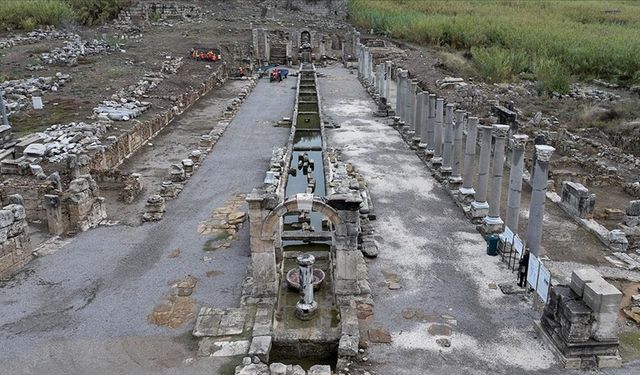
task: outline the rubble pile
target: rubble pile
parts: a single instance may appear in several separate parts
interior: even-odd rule
[[[107,119],[115,121],[127,121],[140,115],[148,109],[152,103],[138,100],[143,97],[147,92],[157,87],[159,83],[163,81],[165,77],[163,73],[147,73],[144,77],[135,84],[122,89],[112,95],[110,100],[106,100],[100,103],[100,105],[94,109],[97,118],[102,119]]]
[[[169,56],[167,56],[167,60],[163,61],[161,71],[163,73],[172,74],[176,74],[180,67],[184,64],[183,59],[183,57],[173,58]]]
[[[63,46],[41,54],[39,59],[48,64],[72,66],[76,66],[79,57],[95,55],[107,53],[112,51],[111,46],[106,41],[96,40],[91,41],[81,40],[78,35],[74,40],[65,41]]]
[[[77,37],[77,34],[64,32],[65,31],[58,31],[51,27],[51,28],[40,29],[35,31],[29,32],[23,35],[14,35],[4,38],[0,38],[0,49],[8,48],[19,45],[32,44],[42,40],[51,39],[68,39]]]
[[[43,132],[36,133],[38,139],[28,147],[27,151],[35,156],[42,157],[48,161],[53,163],[60,162],[67,160],[68,155],[78,155],[90,150],[98,149],[101,145],[100,138],[105,135],[110,125],[101,122],[89,124],[81,122],[73,122],[65,125],[54,125],[48,128]]]
[[[5,94],[5,99],[8,115],[17,112],[31,104],[31,98],[35,96],[41,96],[44,92],[51,91],[55,92],[62,87],[71,79],[70,75],[58,72],[55,77],[41,77],[7,81],[0,83],[0,88],[4,90]]]

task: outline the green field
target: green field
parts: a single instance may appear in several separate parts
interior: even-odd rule
[[[130,4],[132,0],[0,0],[0,29],[19,29],[30,31],[41,25],[51,25],[58,26],[73,22],[89,25],[100,24],[118,15],[119,11]]]
[[[624,85],[640,84],[640,1],[525,1],[489,0],[467,1],[399,0],[349,0],[349,16],[356,25],[365,29],[418,44],[442,46],[469,51],[477,72],[489,82],[511,81],[516,77],[535,77],[546,91],[567,91],[571,79],[603,78]]]

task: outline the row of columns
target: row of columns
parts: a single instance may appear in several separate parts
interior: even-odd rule
[[[456,109],[454,103],[445,103],[445,99],[421,89],[416,80],[411,79],[408,70],[397,67],[395,71],[396,83],[396,114],[395,123],[428,159],[430,163],[457,193],[460,200],[466,204],[470,204],[470,215],[473,221],[481,222],[486,234],[503,232],[505,224],[513,233],[518,233],[524,163],[524,154],[528,136],[516,133],[509,138],[510,126],[498,124],[489,126],[480,124],[477,117],[467,116],[463,110]],[[540,246],[550,158],[554,150],[552,146],[536,145],[531,181],[532,189],[526,239],[527,246],[533,254],[540,256],[542,251]],[[392,63],[388,61],[374,66],[372,54],[366,46],[359,44],[359,73],[364,80],[374,87],[376,95],[389,99]],[[505,156],[508,143],[511,151],[506,223],[500,215]],[[476,153],[478,137],[480,141],[478,172],[474,177]]]

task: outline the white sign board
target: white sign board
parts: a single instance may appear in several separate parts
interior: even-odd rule
[[[548,292],[550,288],[551,284],[551,276],[549,270],[540,262],[539,272],[538,285],[536,290],[541,299],[546,303],[548,299]]]
[[[514,236],[513,247],[519,256],[521,256],[523,255],[524,245],[522,241],[517,235]]]
[[[514,233],[509,228],[505,226],[504,234],[503,232],[502,235],[501,235],[504,242],[509,244],[513,242]]]
[[[528,272],[527,277],[527,281],[534,290],[537,290],[538,283],[539,267],[540,263],[538,259],[534,254],[530,254],[529,259]]]

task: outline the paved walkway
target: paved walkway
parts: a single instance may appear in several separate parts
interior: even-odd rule
[[[381,255],[369,264],[369,279],[374,290],[375,312],[370,328],[383,327],[391,332],[392,344],[371,344],[370,359],[379,374],[417,374],[558,373],[553,355],[535,335],[531,324],[537,316],[530,304],[520,296],[504,295],[494,284],[514,281],[516,276],[504,268],[497,258],[487,256],[485,242],[447,194],[435,181],[413,151],[409,149],[396,131],[371,115],[375,107],[355,76],[340,67],[323,70],[328,76],[320,81],[325,114],[341,125],[340,129],[330,130],[330,144],[343,148],[343,153],[364,175],[369,184],[378,219],[375,223]],[[387,283],[398,279],[402,290],[388,290]],[[447,348],[441,347],[435,340],[449,338],[451,345]]]
[[[197,225],[236,193],[247,193],[261,184],[270,158],[272,147],[286,144],[290,129],[273,127],[271,123],[291,114],[294,101],[294,79],[272,84],[263,79],[244,104],[224,134],[178,198],[167,203],[167,213],[161,222],[134,227],[125,226],[103,227],[80,234],[56,253],[33,261],[14,281],[0,290],[0,373],[24,374],[187,373],[216,373],[215,367],[203,360],[189,366],[183,365],[183,359],[194,355],[194,343],[190,335],[192,323],[178,329],[162,328],[149,323],[147,317],[169,292],[171,284],[191,274],[199,280],[193,296],[198,305],[221,307],[237,306],[240,293],[240,285],[245,275],[249,252],[248,226],[242,227],[240,239],[228,249],[205,253],[203,247],[208,238],[197,233]],[[208,121],[220,114],[190,116],[188,112],[176,121]],[[170,259],[169,254],[176,249],[181,249],[180,256]],[[220,272],[216,277],[206,277],[208,271]]]

